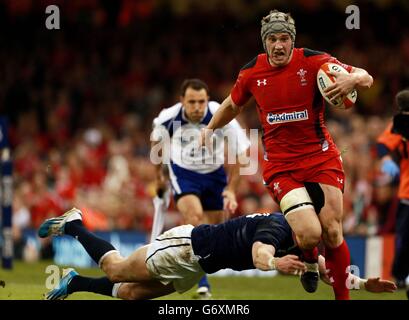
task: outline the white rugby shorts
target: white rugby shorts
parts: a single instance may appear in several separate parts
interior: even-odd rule
[[[146,258],[146,266],[153,277],[157,280],[166,285],[172,282],[174,287],[177,292],[182,293],[193,287],[205,274],[198,262],[198,258],[194,254],[191,243],[191,232],[194,227],[191,225],[183,225],[171,229],[156,238],[148,247]]]

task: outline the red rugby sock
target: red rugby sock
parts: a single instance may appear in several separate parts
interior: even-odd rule
[[[326,257],[325,255],[326,263],[326,269],[329,270],[329,275],[330,279],[333,279],[333,289],[335,296],[335,300],[349,300],[349,290],[346,285],[346,281],[348,276],[347,272],[347,267],[350,266],[350,253],[347,245],[344,239],[340,246],[333,248],[326,246]]]
[[[309,250],[302,249],[302,260],[308,263],[317,263],[318,261],[318,249],[319,248],[315,247],[312,249],[307,249]]]
[[[318,258],[319,252],[318,247],[315,247],[311,249],[301,249],[297,240],[296,236],[294,232],[292,232],[292,236],[294,241],[300,249],[302,252],[302,257],[301,255],[302,260],[308,263],[314,263],[318,262]]]

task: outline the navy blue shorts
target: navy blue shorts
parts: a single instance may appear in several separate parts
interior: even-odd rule
[[[173,162],[169,171],[171,184],[173,191],[175,202],[184,195],[193,194],[199,196],[204,211],[211,210],[223,210],[223,200],[222,193],[227,184],[226,174],[223,166],[211,173],[203,174],[188,170],[176,165]]]

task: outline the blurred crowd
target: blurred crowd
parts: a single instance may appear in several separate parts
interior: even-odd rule
[[[0,113],[9,117],[15,184],[13,215],[16,239],[24,228],[37,228],[43,219],[56,215],[73,206],[81,208],[88,227],[94,230],[125,229],[149,232],[152,224],[154,187],[154,168],[149,159],[151,122],[160,110],[178,101],[180,83],[187,77],[199,77],[209,84],[212,99],[219,101],[228,94],[240,68],[262,50],[259,34],[259,18],[272,9],[261,1],[220,1],[192,2],[190,7],[185,1],[51,1],[60,7],[61,30],[46,30],[44,8],[50,1],[0,1],[0,51],[2,82],[0,89]],[[349,111],[328,110],[327,125],[342,153],[347,178],[345,193],[345,233],[366,235],[394,232],[394,209],[396,205],[396,185],[379,171],[375,153],[375,141],[394,113],[393,95],[409,83],[409,25],[402,23],[409,10],[405,1],[386,6],[380,1],[363,1],[361,6],[361,30],[345,30],[345,10],[338,4],[315,0],[305,3],[294,1],[298,5],[287,10],[283,1],[277,1],[277,8],[293,12],[297,25],[296,46],[327,51],[346,63],[363,67],[374,76],[375,84],[370,90],[359,92],[357,106]],[[259,211],[269,211],[278,208],[264,189],[260,172],[254,176],[242,176],[238,193],[239,205],[238,214]],[[247,128],[260,128],[254,106],[249,106],[238,120]],[[319,18],[322,23],[332,22],[334,30],[315,27],[309,22]],[[172,223],[180,223],[177,213],[173,211]]]

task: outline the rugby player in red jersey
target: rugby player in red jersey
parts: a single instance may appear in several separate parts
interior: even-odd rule
[[[261,36],[265,52],[257,56],[241,69],[233,89],[202,133],[202,144],[207,142],[213,130],[223,126],[239,114],[245,104],[250,98],[254,97],[263,131],[263,142],[265,150],[263,166],[263,179],[273,197],[279,204],[296,237],[297,243],[303,251],[302,257],[306,264],[308,271],[301,276],[301,282],[308,293],[316,290],[319,276],[317,263],[318,251],[316,247],[321,238],[325,245],[327,266],[334,281],[333,286],[336,299],[349,299],[349,292],[345,284],[347,276],[346,270],[350,263],[350,254],[342,232],[342,196],[345,180],[340,154],[324,124],[324,100],[316,84],[317,71],[324,62],[340,63],[350,74],[331,73],[337,81],[324,91],[331,100],[344,96],[356,87],[369,88],[373,82],[372,77],[363,69],[344,64],[329,54],[304,48],[294,48],[296,30],[293,18],[288,14],[274,10],[261,20]]]

